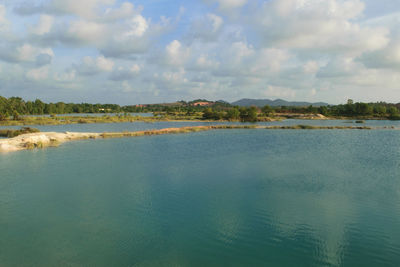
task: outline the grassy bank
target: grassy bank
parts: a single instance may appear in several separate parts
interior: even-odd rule
[[[126,116],[79,116],[59,116],[45,117],[40,116],[34,117],[32,116],[22,117],[17,120],[10,119],[6,120],[0,121],[0,126],[39,125],[59,125],[74,124],[97,123],[120,123],[125,122],[146,121],[150,122],[157,121],[158,118],[149,117],[145,117],[131,116]]]
[[[31,133],[35,133],[40,132],[38,129],[34,128],[26,127],[22,127],[22,128],[17,130],[13,129],[1,129],[0,132],[0,137],[4,137],[11,138],[24,134]]]

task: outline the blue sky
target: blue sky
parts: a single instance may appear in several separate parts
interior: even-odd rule
[[[289,100],[323,101],[331,103],[343,103],[349,98],[359,101],[375,101],[400,102],[400,3],[396,0],[211,0],[143,0],[137,1],[115,0],[0,0],[0,96],[18,96],[31,100],[38,98],[49,101],[133,104],[142,103],[154,103],[201,98],[232,101],[242,98],[281,98]]]

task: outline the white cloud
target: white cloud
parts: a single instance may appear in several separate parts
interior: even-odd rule
[[[266,88],[268,89],[263,92],[265,97],[274,98],[284,98],[293,99],[296,95],[296,91],[290,88],[283,87],[277,86],[273,86],[271,85]]]
[[[75,69],[71,69],[71,70],[66,71],[62,73],[55,73],[54,76],[54,80],[57,82],[70,82],[75,80],[76,78],[76,71]]]
[[[250,68],[251,73],[261,75],[265,75],[269,73],[278,72],[282,69],[282,65],[292,56],[285,50],[274,48],[267,48],[260,51],[255,56],[254,62]]]
[[[27,78],[33,80],[37,81],[44,80],[48,77],[49,71],[49,70],[48,66],[44,66],[42,67],[33,69],[28,71],[26,75]]]
[[[232,100],[242,97],[264,97],[297,98],[301,100],[314,99],[335,103],[348,96],[362,95],[371,100],[385,100],[398,99],[398,91],[400,63],[400,20],[397,12],[372,19],[368,18],[368,7],[363,0],[277,0],[259,1],[237,0],[202,0],[209,4],[192,11],[192,2],[185,3],[186,10],[172,1],[168,6],[175,9],[176,17],[160,17],[154,13],[153,5],[143,2],[146,13],[142,12],[142,7],[134,5],[127,0],[33,0],[15,8],[13,14],[6,13],[18,4],[10,0],[0,7],[0,58],[3,71],[1,79],[3,87],[17,88],[25,94],[27,80],[33,81],[44,93],[49,88],[80,88],[91,102],[91,90],[102,88],[114,88],[121,93],[115,100],[127,101],[125,96],[132,93],[144,102],[157,100],[161,101],[203,97]]]
[[[54,18],[52,16],[46,15],[41,15],[38,22],[35,26],[30,28],[30,32],[33,34],[38,35],[42,35],[46,34],[50,32],[54,22]]]
[[[141,70],[141,67],[137,64],[132,65],[134,66],[128,67],[119,67],[112,72],[110,76],[110,79],[114,81],[123,81],[130,80],[136,77],[137,77]]]
[[[219,31],[223,23],[223,19],[221,17],[214,14],[207,14],[206,18],[207,17],[209,21],[211,21],[212,28],[212,32],[214,32],[214,33]]]
[[[400,40],[393,40],[388,46],[383,49],[364,54],[359,59],[363,64],[369,68],[383,68],[400,70]]]
[[[103,56],[98,56],[97,58],[93,58],[89,56],[85,56],[79,65],[75,65],[75,69],[77,70],[79,74],[88,76],[95,75],[101,72],[108,72],[112,71],[115,63],[110,59],[108,59]]]
[[[183,65],[186,62],[190,55],[190,51],[189,48],[183,46],[178,40],[175,40],[166,46],[166,62],[168,65],[179,66]]]
[[[163,34],[169,26],[167,18],[160,19],[161,23],[151,23],[150,19],[143,16],[141,7],[135,7],[132,3],[124,2],[117,6],[114,0],[53,0],[39,4],[33,1],[13,9],[19,14],[27,15],[40,14],[39,22],[33,26],[28,26],[28,31],[32,36],[25,37],[31,42],[35,42],[44,46],[59,44],[71,47],[81,47],[97,49],[99,53],[109,57],[132,58],[138,54],[142,54],[150,48],[151,42],[157,41],[158,37]]]
[[[211,70],[217,68],[219,64],[219,62],[214,61],[211,59],[206,55],[203,54],[199,56],[196,61],[195,66],[197,68],[200,70]]]
[[[42,65],[49,64],[54,56],[54,51],[50,48],[44,48],[36,47],[28,43],[24,43],[16,46],[15,44],[3,46],[0,50],[0,60],[12,63],[37,63],[38,65]]]
[[[333,59],[328,63],[328,64],[320,69],[317,74],[317,77],[322,78],[342,77],[347,76],[351,76],[356,75],[358,70],[362,67],[360,63],[356,63],[353,58],[349,57],[338,57]]]
[[[100,70],[108,72],[112,70],[114,66],[114,62],[112,60],[108,59],[107,59],[103,56],[98,56],[96,60],[96,64],[99,69]]]
[[[186,73],[184,69],[181,69],[175,72],[164,72],[162,75],[163,80],[169,84],[174,86],[179,85],[183,83],[187,83],[188,81],[188,80],[185,76]],[[177,89],[179,88],[175,88],[175,90]]]
[[[86,43],[96,44],[99,42],[103,42],[100,40],[103,40],[105,36],[107,36],[108,32],[103,24],[99,24],[99,23],[82,20],[72,21],[68,29],[67,34],[68,32],[68,37],[79,42]]]
[[[128,2],[123,2],[120,6],[119,8],[107,8],[102,16],[101,20],[106,21],[112,21],[124,19],[127,19],[138,13],[140,13],[141,9],[136,10],[133,4]]]
[[[148,29],[149,27],[148,23],[144,17],[140,15],[137,15],[128,21],[129,29],[125,34],[127,36],[132,36],[139,37],[143,36]]]
[[[301,0],[273,0],[265,3],[254,19],[254,24],[261,35],[266,46],[273,45],[278,45],[290,49],[297,49],[312,50],[312,52],[337,53],[359,55],[365,51],[371,51],[379,49],[386,46],[389,41],[388,36],[389,32],[386,28],[380,27],[362,27],[352,21],[362,15],[364,4],[359,0],[349,0],[345,1],[333,0],[320,1],[318,0],[307,1]]]
[[[319,67],[318,62],[314,61],[308,61],[303,65],[303,69],[304,73],[309,74],[315,74],[319,69]]]
[[[36,51],[35,51],[36,49],[29,44],[24,44],[16,49],[18,54],[18,59],[21,61],[27,61],[32,60],[34,56]]]

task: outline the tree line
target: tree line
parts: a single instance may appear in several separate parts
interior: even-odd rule
[[[35,101],[26,101],[19,97],[13,97],[7,98],[0,96],[0,120],[4,120],[10,117],[17,119],[22,115],[42,115],[61,114],[84,113],[132,113],[155,112],[159,112],[167,114],[174,114],[183,112],[188,115],[192,115],[204,111],[206,107],[193,105],[199,101],[208,101],[200,99],[188,102],[180,101],[175,103],[165,104],[137,105],[131,105],[121,106],[117,104],[109,104],[69,103],[60,102],[54,103],[46,103],[37,98]],[[214,108],[225,107],[230,106],[229,103],[218,101],[213,103]]]
[[[38,99],[34,101],[25,101],[19,97],[14,97],[6,98],[0,96],[0,120],[3,120],[11,116],[15,118],[21,115],[32,115],[55,114],[85,113],[99,113],[104,112],[117,113],[122,111],[122,109],[119,105],[113,104],[93,104],[83,103],[79,104],[59,102],[55,103],[45,103]]]
[[[281,113],[298,113],[321,114],[325,116],[342,117],[354,117],[377,118],[400,119],[399,110],[400,104],[391,104],[383,102],[373,103],[354,102],[353,100],[349,99],[346,104],[316,107],[311,106],[305,107],[278,107],[273,109],[273,111]]]
[[[351,99],[345,104],[316,107],[311,106],[305,107],[289,107],[283,106],[277,107],[265,106],[261,108],[257,107],[243,107],[233,106],[226,102],[222,101],[212,102],[210,106],[196,106],[195,103],[200,101],[207,102],[207,100],[196,100],[188,102],[183,101],[167,104],[133,105],[122,106],[115,104],[63,103],[65,102],[49,103],[45,103],[37,98],[35,101],[26,101],[19,97],[14,97],[6,98],[0,96],[0,120],[4,120],[12,117],[17,120],[21,115],[65,114],[78,113],[129,113],[156,112],[173,115],[178,113],[190,116],[198,114],[202,114],[202,118],[206,120],[226,120],[257,121],[264,117],[272,116],[275,114],[283,115],[296,113],[301,114],[321,114],[326,116],[341,117],[354,117],[377,118],[400,119],[399,110],[400,104],[389,104],[384,102],[374,103],[364,103],[360,102],[354,103]]]

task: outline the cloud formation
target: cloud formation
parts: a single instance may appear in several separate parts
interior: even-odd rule
[[[392,0],[392,9],[374,13],[375,6],[368,0],[279,0],[259,1],[237,0],[201,0],[181,5],[171,1],[165,14],[161,13],[154,4],[144,2],[142,7],[136,1],[104,0],[34,0],[30,1],[16,0],[0,4],[0,95],[10,96],[15,95],[30,99],[39,97],[51,101],[118,102],[124,104],[162,102],[196,98],[223,99],[230,101],[243,97],[260,98],[284,98],[292,100],[324,101],[332,103],[345,102],[347,98],[363,101],[383,101],[400,102],[400,92],[398,86],[400,78],[400,4]]]

